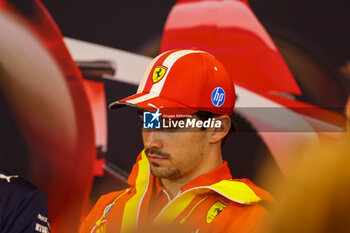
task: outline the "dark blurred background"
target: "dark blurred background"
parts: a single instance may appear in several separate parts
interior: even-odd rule
[[[303,96],[296,98],[318,106],[329,108],[336,108],[344,105],[349,91],[350,69],[350,34],[349,30],[350,18],[350,2],[345,0],[328,1],[324,0],[311,0],[307,1],[297,0],[267,0],[263,1],[251,0],[249,2],[253,11],[270,34],[289,66],[303,92]],[[168,14],[176,0],[165,1],[159,0],[142,1],[106,0],[102,2],[77,0],[71,1],[65,0],[59,1],[43,0],[43,2],[57,23],[64,36],[96,43],[153,57],[158,54],[162,31]]]
[[[176,1],[172,0],[165,1],[159,0],[138,1],[116,0],[93,1],[89,0],[63,0],[59,1],[49,0],[43,0],[43,2],[57,23],[64,36],[92,42],[137,53],[146,53],[160,38],[167,15]],[[268,31],[284,34],[293,41],[301,43],[313,49],[321,55],[328,58],[336,68],[344,66],[346,61],[349,60],[350,40],[349,26],[350,20],[350,2],[345,0],[311,0],[307,1],[297,0],[267,0],[263,1],[251,0],[249,2],[256,15]]]

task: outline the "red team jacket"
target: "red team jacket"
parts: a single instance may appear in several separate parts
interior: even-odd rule
[[[180,192],[171,200],[166,192],[161,185],[159,178],[155,177],[150,173],[148,160],[144,152],[140,152],[137,161],[133,168],[128,181],[130,188],[120,191],[110,193],[101,197],[84,221],[80,231],[82,233],[98,232],[99,233],[111,232],[116,233],[127,233],[154,224],[170,224],[177,223],[190,232],[200,233],[213,232],[227,232],[248,233],[258,232],[264,220],[268,213],[262,204],[265,201],[271,202],[272,198],[269,193],[259,188],[247,179],[232,179],[231,174],[226,162],[212,171],[202,175],[193,180],[182,187]]]

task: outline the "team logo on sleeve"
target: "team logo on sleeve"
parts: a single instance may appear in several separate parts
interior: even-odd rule
[[[16,175],[13,175],[7,176],[3,174],[0,174],[0,179],[4,179],[8,182],[6,183],[10,183],[11,179],[13,178],[17,178],[20,176]]]
[[[35,226],[35,230],[36,232],[45,233],[50,233],[50,232],[49,228],[38,223],[37,222]]]
[[[153,76],[152,77],[153,83],[156,83],[160,81],[164,76],[167,70],[167,68],[163,66],[156,66],[153,72]]]
[[[217,216],[227,205],[228,204],[221,202],[223,201],[218,201],[212,205],[209,209],[206,216],[206,221],[207,223],[211,223]]]

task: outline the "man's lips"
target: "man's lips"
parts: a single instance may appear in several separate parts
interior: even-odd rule
[[[167,158],[160,156],[152,154],[147,154],[147,156],[149,160],[150,161],[154,162],[158,162],[167,160]]]
[[[160,150],[160,149],[155,148],[149,149],[151,148],[147,148],[146,150],[145,148],[145,153],[147,156],[149,161],[152,162],[162,162],[168,160],[169,160],[170,156],[171,155],[167,153]]]

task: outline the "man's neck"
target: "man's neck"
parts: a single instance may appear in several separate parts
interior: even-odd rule
[[[172,200],[177,194],[178,194],[182,187],[188,183],[201,175],[205,174],[211,171],[220,166],[223,162],[221,154],[218,156],[214,157],[214,159],[209,159],[212,161],[207,161],[196,170],[188,174],[177,179],[168,179],[162,178],[160,179],[163,186],[165,190],[166,190]]]

